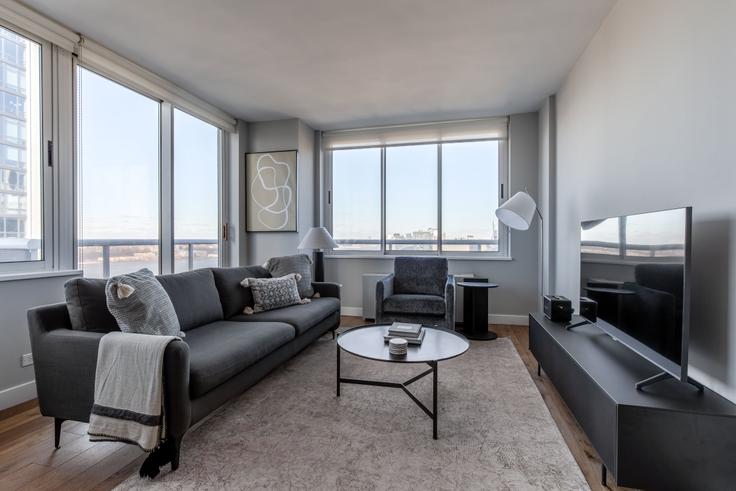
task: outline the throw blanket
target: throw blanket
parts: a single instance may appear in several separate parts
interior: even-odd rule
[[[94,403],[91,414],[88,432],[91,441],[122,441],[136,444],[149,453],[158,446],[164,433],[163,400],[163,361],[165,348],[171,341],[181,339],[175,336],[167,336],[112,332],[102,337],[99,346],[95,380]]]

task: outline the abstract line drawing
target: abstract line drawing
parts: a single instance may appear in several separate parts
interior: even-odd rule
[[[246,228],[248,232],[271,231],[296,231],[296,151],[246,154],[246,181],[248,185],[247,220]]]

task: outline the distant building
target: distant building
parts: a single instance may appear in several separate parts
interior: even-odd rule
[[[31,42],[7,29],[0,28],[0,249],[5,250],[3,260],[19,260],[14,257],[7,257],[12,249],[25,249],[25,259],[36,259],[38,244],[32,247],[31,243],[38,243],[42,235],[42,225],[39,195],[41,191],[40,136],[31,134],[38,131],[40,114],[39,109],[40,96],[38,70],[40,66],[38,49],[29,49]]]

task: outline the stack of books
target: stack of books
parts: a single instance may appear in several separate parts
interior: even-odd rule
[[[409,344],[416,345],[421,345],[424,338],[425,332],[421,325],[422,324],[415,324],[394,322],[389,328],[383,339],[387,342],[393,339],[398,338],[405,339]]]

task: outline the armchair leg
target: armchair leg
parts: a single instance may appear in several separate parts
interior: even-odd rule
[[[54,445],[56,449],[60,448],[60,446],[61,428],[62,424],[65,420],[60,418],[54,418]]]

